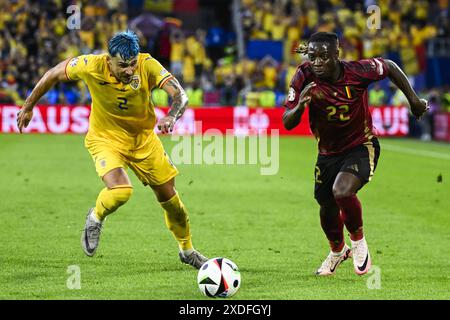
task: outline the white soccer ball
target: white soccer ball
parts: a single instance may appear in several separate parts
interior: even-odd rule
[[[241,282],[241,276],[237,265],[229,259],[221,257],[217,257],[209,260],[203,264],[198,273],[197,282],[202,293],[209,297],[220,297],[225,298],[233,296],[239,289]]]

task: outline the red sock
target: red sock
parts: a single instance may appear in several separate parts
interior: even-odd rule
[[[338,215],[320,215],[321,224],[322,228],[326,235],[330,245],[331,251],[335,252],[339,252],[343,249],[344,243],[343,238],[344,240],[343,231],[343,221],[341,215],[337,214]]]
[[[363,232],[362,225],[363,227],[362,214],[362,209],[361,204],[356,195],[352,195],[352,196],[335,199],[342,213],[343,220],[347,229],[350,233],[350,238],[354,241],[361,240],[363,237]]]

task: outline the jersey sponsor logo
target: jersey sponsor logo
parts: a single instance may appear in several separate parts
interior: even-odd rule
[[[70,62],[70,66],[73,67],[75,67],[77,65],[78,61],[78,56],[77,58],[73,58]]]
[[[130,83],[131,88],[135,90],[139,89],[140,85],[140,76],[138,75],[134,75],[132,78],[131,82]]]
[[[288,101],[291,102],[295,100],[295,91],[291,86],[288,93]]]

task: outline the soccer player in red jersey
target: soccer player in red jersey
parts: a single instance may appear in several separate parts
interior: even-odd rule
[[[309,107],[310,128],[318,141],[319,152],[315,169],[315,198],[320,206],[320,219],[322,228],[330,244],[331,251],[316,273],[318,275],[333,275],[338,265],[349,257],[353,257],[354,268],[358,276],[367,273],[371,265],[369,250],[363,232],[362,208],[356,194],[372,178],[380,152],[380,147],[373,131],[371,115],[368,108],[368,88],[369,84],[387,77],[404,93],[409,102],[412,114],[419,119],[428,109],[426,100],[419,98],[409,83],[407,77],[393,61],[387,59],[375,58],[356,61],[340,61],[338,39],[335,33],[318,32],[312,35],[307,44],[300,46],[297,52],[307,55],[310,61],[304,63],[299,66],[291,82],[289,92],[284,105],[286,109],[283,115],[283,123],[286,129],[290,130],[299,124],[306,105]],[[345,225],[350,234],[351,248],[344,241],[343,229]]]

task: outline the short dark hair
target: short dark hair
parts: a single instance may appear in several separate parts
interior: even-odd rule
[[[309,43],[314,42],[324,42],[328,43],[332,46],[338,48],[339,44],[338,37],[336,33],[330,32],[316,32],[310,36],[309,40],[305,43],[300,44],[298,48],[297,47],[296,52],[302,54],[306,54]]]

